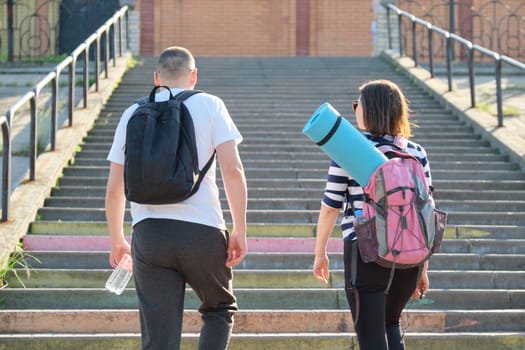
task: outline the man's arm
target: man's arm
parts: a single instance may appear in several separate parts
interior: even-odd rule
[[[130,254],[131,250],[129,245],[125,239],[123,229],[126,201],[124,190],[124,169],[123,165],[117,163],[111,162],[109,175],[107,183],[105,202],[106,217],[107,221],[111,244],[110,265],[114,268],[125,253]]]
[[[222,178],[231,214],[233,225],[228,247],[228,256],[226,266],[234,266],[239,264],[243,259],[247,252],[247,242],[246,235],[247,225],[246,221],[247,199],[247,186],[242,163],[238,153],[236,141],[232,140],[223,143],[218,146],[216,150]]]

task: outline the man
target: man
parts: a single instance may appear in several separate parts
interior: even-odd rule
[[[146,205],[130,202],[133,230],[132,247],[124,240],[123,225],[126,199],[124,192],[124,157],[126,125],[137,104],[130,106],[121,117],[108,158],[111,163],[106,195],[106,213],[111,243],[110,263],[114,268],[124,254],[131,253],[133,258],[133,269],[139,305],[142,339],[142,349],[176,349],[180,347],[185,286],[188,282],[202,303],[199,309],[203,322],[198,349],[226,349],[231,335],[234,313],[237,309],[236,300],[232,291],[232,267],[240,263],[247,253],[246,224],[247,190],[243,167],[237,149],[242,137],[233,122],[222,100],[210,94],[200,93],[190,97],[184,102],[193,119],[200,169],[207,162],[215,151],[231,213],[233,228],[231,234],[227,232],[220,204],[216,176],[215,164],[208,170],[197,192],[189,198],[176,204],[158,205]],[[193,89],[197,81],[197,70],[193,56],[186,48],[171,47],[164,50],[159,57],[157,70],[154,74],[154,84],[170,87],[174,95],[183,90]],[[156,95],[156,101],[168,100],[169,92],[165,90]]]

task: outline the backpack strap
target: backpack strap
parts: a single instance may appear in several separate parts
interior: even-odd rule
[[[170,89],[170,99],[175,99],[182,102],[183,101],[197,93],[201,93],[203,91],[197,90],[184,90],[178,93],[172,98],[171,91]]]
[[[215,149],[212,155],[205,165],[199,172],[199,174],[193,189],[190,194],[194,194],[200,187],[200,185],[209,169],[213,163],[216,153]],[[188,98],[198,93],[202,93],[202,90],[184,90],[178,93],[174,97],[171,92],[171,91],[168,87],[164,87],[170,90],[170,98],[177,101],[181,103]]]
[[[205,176],[207,172],[210,168],[212,164],[216,154],[216,151],[214,150],[213,154],[205,165],[199,172],[199,174],[194,186],[193,191],[192,189],[191,194],[194,194],[200,187],[200,185]]]
[[[138,104],[140,106],[144,105],[149,102],[149,98],[148,96],[144,96],[134,101],[134,103]]]
[[[178,93],[174,96],[171,90],[168,86],[164,85],[157,85],[159,86],[154,86],[149,95],[140,98],[134,101],[136,104],[143,105],[149,102],[155,102],[155,96],[159,88],[163,88],[168,91],[170,96],[169,100],[176,99],[182,102],[193,95],[199,93],[204,92],[200,90],[184,90]]]
[[[356,288],[358,256],[358,242],[359,241],[355,240],[351,242],[351,251],[350,274],[350,283],[352,287],[355,300],[355,316],[354,325],[357,325],[359,319],[360,307],[360,301],[359,292],[357,288]]]

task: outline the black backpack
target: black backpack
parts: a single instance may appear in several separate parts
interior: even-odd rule
[[[190,113],[182,102],[191,96],[202,91],[194,90],[183,91],[174,96],[169,88],[163,85],[170,93],[169,101],[155,102],[156,90],[162,86],[154,86],[149,96],[136,101],[139,105],[130,118],[127,125],[125,153],[124,176],[126,198],[130,201],[143,204],[170,204],[179,202],[188,198],[198,190],[201,182],[214,160],[215,152],[201,171],[198,166],[198,159],[193,122]]]

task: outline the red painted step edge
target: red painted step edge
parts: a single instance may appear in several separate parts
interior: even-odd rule
[[[26,235],[23,239],[24,248],[29,251],[110,251],[109,237],[95,236],[76,236],[54,235]],[[315,248],[315,238],[290,238],[258,237],[256,238],[248,238],[248,248],[249,252],[284,252],[313,253]],[[328,245],[328,252],[342,252],[343,248],[343,240],[334,238],[329,240]]]

